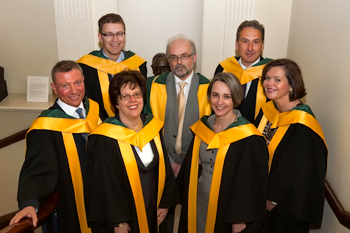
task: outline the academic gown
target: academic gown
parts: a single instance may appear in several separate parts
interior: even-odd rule
[[[265,94],[263,92],[262,85],[260,79],[264,66],[272,59],[260,57],[260,62],[250,67],[245,70],[239,65],[238,61],[241,57],[232,57],[226,59],[219,64],[215,70],[215,74],[222,72],[230,72],[234,74],[241,82],[242,86],[248,84],[246,83],[251,82],[251,85],[246,96],[244,92],[245,97],[240,105],[237,109],[241,112],[242,116],[246,118],[248,121],[253,122],[258,114],[262,105],[267,101]]]
[[[291,216],[297,219],[311,224],[320,225],[322,220],[325,190],[324,189],[324,181],[326,173],[327,161],[327,157],[328,153],[322,130],[308,105],[300,105],[287,112],[279,113],[272,100],[264,105],[255,123],[261,133],[265,127],[267,119],[272,123],[271,128],[278,128],[269,145],[270,157],[269,165],[270,163],[269,181],[267,199],[274,202],[278,203],[279,208],[275,207],[272,211],[282,208]],[[280,141],[278,130],[283,130],[283,126],[287,130]],[[270,223],[274,225],[279,223]]]
[[[96,127],[98,122],[98,104],[84,97],[86,102],[85,106],[87,113],[87,119],[76,119],[64,113],[56,102],[49,110],[45,110],[33,123],[26,137],[26,153],[25,160],[20,173],[17,198],[21,210],[27,206],[39,207],[37,201],[39,202],[48,197],[54,192],[59,192],[61,195],[58,203],[56,207],[57,212],[58,228],[60,232],[91,232],[87,227],[83,195],[79,196],[78,202],[75,197],[75,190],[81,193],[83,192],[83,180],[87,172],[87,160],[85,152],[86,141],[81,133],[88,133]],[[67,150],[64,140],[62,132],[71,133],[74,139],[72,144],[75,144],[78,158],[73,155],[67,154]],[[68,157],[76,161],[74,168],[82,171],[76,176],[72,175],[70,169],[71,160]],[[53,232],[53,227],[50,219],[48,223],[49,232]],[[75,186],[71,181],[76,180]],[[81,223],[84,227],[81,231]],[[73,127],[78,125],[78,129]],[[81,215],[79,216],[79,210]]]
[[[131,232],[135,233],[140,231],[141,226],[147,232],[157,232],[157,205],[161,208],[167,208],[175,206],[179,201],[178,193],[173,173],[167,156],[165,148],[159,139],[159,131],[164,124],[149,114],[143,128],[137,133],[129,129],[118,120],[118,117],[106,119],[89,137],[87,148],[87,152],[89,157],[89,173],[91,176],[88,180],[89,197],[88,202],[88,221],[94,232],[114,232],[113,227],[118,226],[119,223],[127,222],[131,228]],[[149,141],[150,141],[154,156],[153,161],[145,168],[132,145],[137,145],[140,149]],[[125,159],[136,159],[134,170],[129,170],[132,166]],[[128,180],[134,180],[140,180],[142,188],[139,185],[137,193],[135,191],[138,186]],[[123,145],[132,150],[128,152],[119,145]],[[132,179],[130,177],[129,171],[136,176]],[[146,207],[146,215],[141,214]],[[150,229],[146,228],[148,223]],[[165,169],[162,175],[162,168]]]
[[[136,70],[140,71],[143,76],[147,79],[147,70],[146,61],[131,51],[122,51],[125,56],[125,60],[119,63],[111,60],[105,57],[101,51],[94,51],[89,54],[84,56],[77,61],[83,70],[85,87],[85,92],[86,96],[92,99],[98,103],[100,107],[100,117],[102,121],[107,118],[115,115],[113,107],[110,105],[108,92],[110,80],[112,79],[114,75],[120,72],[125,69]]]
[[[191,130],[195,133],[195,137],[182,165],[177,181],[181,198],[181,202],[182,206],[179,232],[197,232],[194,223],[196,223],[196,198],[198,174],[200,170],[198,163],[199,154],[198,149],[202,139],[208,146],[207,150],[219,148],[216,156],[212,181],[210,191],[209,206],[214,203],[213,207],[208,208],[207,224],[208,232],[232,232],[232,224],[237,223],[246,223],[247,227],[244,232],[255,232],[267,218],[265,213],[268,169],[268,153],[264,139],[255,127],[244,118],[240,117],[225,130],[216,134],[208,123],[207,116],[203,116],[195,125],[191,126]]]

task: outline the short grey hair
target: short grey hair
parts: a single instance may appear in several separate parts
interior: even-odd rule
[[[65,73],[71,71],[72,69],[76,69],[80,71],[83,76],[83,71],[79,64],[74,61],[70,60],[63,60],[58,62],[57,62],[53,68],[52,69],[51,74],[53,82],[54,83],[55,83],[55,79],[56,73],[62,72]]]
[[[171,44],[176,40],[181,39],[189,42],[191,47],[191,51],[192,55],[195,55],[196,53],[196,48],[194,42],[190,39],[188,39],[184,34],[181,34],[174,36],[169,39],[167,43],[166,50],[166,55],[169,60],[169,51],[168,49],[170,45]]]
[[[240,82],[236,76],[233,74],[228,72],[226,73],[217,73],[211,81],[208,88],[207,93],[208,100],[210,101],[211,97],[211,92],[213,84],[217,81],[220,81],[226,84],[229,88],[231,93],[231,97],[234,105],[234,107],[236,107],[240,105],[243,99],[243,89]]]

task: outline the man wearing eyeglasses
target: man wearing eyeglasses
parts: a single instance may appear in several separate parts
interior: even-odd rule
[[[147,77],[147,72],[146,61],[131,51],[124,51],[123,49],[125,42],[125,24],[121,16],[117,14],[111,13],[101,17],[98,22],[99,30],[99,35],[98,33],[99,40],[103,47],[100,51],[93,51],[89,54],[84,56],[77,61],[83,69],[85,80],[86,96],[98,102],[100,109],[100,118],[103,120],[110,116],[114,116],[114,110],[109,101],[108,89],[110,81],[115,74],[127,69],[140,71],[145,78]]]
[[[160,75],[147,80],[147,103],[144,109],[146,113],[151,112],[157,118],[164,122],[163,135],[164,141],[175,177],[177,177],[182,163],[193,138],[193,135],[189,127],[199,120],[203,115],[207,115],[211,113],[211,108],[206,96],[210,80],[198,73],[195,73],[193,69],[197,58],[196,49],[194,42],[188,39],[183,35],[178,35],[169,39],[167,44],[166,55],[170,63],[171,72],[164,73]],[[168,227],[168,231],[172,232],[173,223],[174,219],[173,210],[169,209],[168,215],[166,221]]]
[[[240,106],[238,107],[243,117],[253,122],[258,114],[262,105],[267,101],[266,97],[263,91],[262,85],[260,81],[261,74],[264,67],[271,59],[261,57],[263,52],[264,44],[264,26],[254,19],[250,21],[245,21],[241,23],[237,30],[235,46],[240,56],[228,58],[221,62],[219,64],[216,69],[215,74],[222,72],[230,72],[236,75],[241,82],[244,93],[244,98]]]

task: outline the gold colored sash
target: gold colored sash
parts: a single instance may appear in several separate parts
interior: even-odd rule
[[[84,199],[83,186],[83,182],[80,164],[79,158],[74,139],[72,133],[62,132],[63,139],[66,151],[72,181],[74,192],[76,204],[77,211],[80,227],[82,233],[90,233],[92,232],[90,228],[88,228],[85,208]]]
[[[148,233],[149,231],[147,218],[142,189],[139,173],[137,163],[133,152],[130,144],[122,141],[118,141],[118,142],[125,166],[132,191],[135,203],[137,215],[140,231],[140,233]]]
[[[102,95],[104,108],[106,111],[109,117],[110,117],[115,115],[114,110],[114,106],[112,106],[109,97],[109,86],[110,82],[109,79],[108,74],[102,71],[98,70],[97,71],[100,84],[100,87]]]
[[[188,201],[188,232],[197,232],[197,214],[196,210],[197,202],[198,169],[199,153],[200,145],[202,140],[208,145],[207,149],[211,149],[218,148],[218,150],[214,166],[214,169],[211,186],[210,190],[205,233],[210,233],[214,232],[217,211],[217,207],[219,194],[224,163],[230,144],[250,136],[253,135],[261,135],[261,133],[255,128],[253,124],[247,124],[235,127],[216,133],[209,129],[202,121],[199,121],[189,128],[196,134],[193,146],[189,188]]]
[[[324,142],[325,145],[327,146],[322,129],[315,117],[310,114],[306,112],[301,110],[295,109],[294,110],[281,113],[278,112],[273,103],[273,101],[270,101],[262,106],[263,112],[266,117],[272,124],[271,128],[276,128],[281,126],[293,124],[298,123],[302,124],[306,126],[312,130],[321,137]]]
[[[77,63],[82,63],[94,68],[98,70],[100,70],[106,73],[114,75],[126,69],[135,70],[139,70],[139,66],[143,64],[145,60],[136,54],[131,57],[126,59],[121,62],[117,62],[112,60],[99,57],[89,54],[84,56],[77,61]]]
[[[219,64],[224,68],[224,72],[229,72],[234,74],[237,76],[241,83],[243,85],[256,79],[259,78],[259,80],[257,90],[256,100],[255,113],[255,117],[253,118],[256,118],[262,106],[266,101],[266,97],[263,91],[263,87],[261,81],[260,82],[261,78],[262,71],[266,64],[262,65],[249,67],[248,68],[244,70],[240,65],[234,56],[226,59]]]
[[[117,140],[120,148],[120,152],[123,158],[123,159],[134,198],[139,225],[140,233],[148,233],[149,231],[145,206],[140,178],[137,164],[131,145],[137,146],[140,150],[153,139],[157,148],[159,156],[158,186],[158,192],[157,209],[158,207],[164,190],[166,173],[165,166],[164,154],[161,143],[160,138],[158,133],[164,124],[154,117],[146,126],[139,131],[139,133],[125,127],[107,123],[103,123],[91,134],[97,134],[104,135]]]
[[[40,117],[34,120],[32,125],[28,131],[27,134],[32,130],[37,129],[43,129],[47,130],[67,132],[74,133],[90,133],[96,128],[99,123],[99,110],[98,105],[95,101],[89,100],[90,108],[88,113],[85,119],[70,119],[66,118],[48,117]]]

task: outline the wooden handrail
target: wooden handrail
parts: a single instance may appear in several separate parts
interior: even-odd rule
[[[349,212],[345,210],[337,196],[333,190],[331,186],[327,180],[325,180],[325,195],[328,203],[336,216],[338,220],[341,224],[349,229],[350,229],[350,214]]]
[[[26,129],[21,131],[17,133],[5,138],[1,140],[0,141],[0,149],[10,145],[19,141],[25,139],[26,134],[29,129],[29,128]]]
[[[59,200],[60,194],[58,193],[54,193],[44,201],[39,210],[38,215],[38,220],[37,227],[32,226],[32,220],[28,218],[24,218],[19,221],[19,222],[6,227],[4,229],[0,230],[0,233],[27,233],[32,232],[37,228],[43,224],[44,224],[54,211]]]

